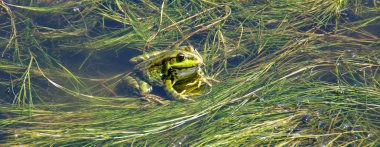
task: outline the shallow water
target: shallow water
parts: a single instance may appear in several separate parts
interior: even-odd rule
[[[0,51],[5,54],[0,59],[0,128],[0,143],[5,146],[16,145],[45,146],[103,146],[128,145],[144,146],[260,146],[264,145],[337,146],[345,146],[378,145],[380,125],[377,120],[380,116],[379,86],[380,26],[378,1],[346,1],[341,5],[333,1],[296,1],[235,1],[231,2],[181,1],[134,1],[114,0],[78,1],[62,0],[58,1],[44,0],[21,1],[17,0],[5,0],[0,10]],[[210,84],[201,95],[191,96],[194,101],[177,101],[168,99],[162,87],[154,87],[152,94],[165,99],[163,104],[145,101],[138,96],[120,95],[112,89],[120,75],[132,72],[135,65],[129,61],[133,57],[152,51],[168,50],[189,44],[193,45],[203,57],[204,63],[201,67]],[[11,19],[4,8],[9,8],[16,17],[17,36],[10,48],[5,50],[7,43],[11,41],[12,27]]]

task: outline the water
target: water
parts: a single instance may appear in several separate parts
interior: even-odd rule
[[[298,0],[241,2],[171,1],[132,1],[116,0],[78,1],[62,0],[56,1],[46,0],[32,1],[7,0],[0,8],[0,51],[3,52],[12,33],[10,19],[3,7],[9,7],[16,16],[17,40],[0,60],[0,146],[22,145],[41,146],[53,145],[83,146],[112,146],[117,145],[144,146],[217,146],[224,144],[231,146],[249,146],[301,144],[306,146],[329,145],[336,146],[351,145],[356,146],[360,143],[377,145],[379,109],[378,91],[379,83],[379,24],[377,1],[347,1],[347,5],[337,6],[338,2],[330,1],[303,2]],[[164,98],[149,102],[137,96],[126,96],[115,93],[114,87],[122,74],[131,73],[135,65],[129,61],[133,57],[149,52],[161,50],[172,50],[174,46],[184,46],[189,44],[197,48],[205,63],[201,67],[204,72],[204,78],[210,82],[206,90],[197,95],[190,96],[194,101],[177,101],[168,99],[162,87],[153,87],[152,98]],[[184,70],[185,74],[191,74],[192,70]],[[166,102],[161,104],[153,101],[162,101]]]

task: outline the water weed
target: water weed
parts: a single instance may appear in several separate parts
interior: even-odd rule
[[[141,146],[237,146],[275,145],[282,146],[377,146],[380,128],[379,71],[379,12],[378,1],[338,0],[316,0],[302,1],[298,0],[258,1],[207,1],[203,0],[175,1],[80,0],[40,1],[0,0],[0,50],[2,55],[0,59],[0,143],[6,146],[15,145],[48,146],[92,146],[96,145]],[[190,44],[195,47],[204,60],[203,71],[212,86],[207,87],[201,95],[193,96],[194,101],[182,101],[165,100],[164,104],[150,103],[135,97],[118,95],[113,89],[121,77],[131,72],[134,65],[128,61],[132,57],[149,52],[169,50]],[[152,92],[161,96],[159,92]]]

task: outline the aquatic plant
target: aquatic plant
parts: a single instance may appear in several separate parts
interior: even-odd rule
[[[0,128],[0,142],[6,145],[73,146],[116,145],[142,146],[177,145],[207,146],[234,145],[303,145],[340,146],[352,145],[361,146],[377,146],[380,128],[379,115],[379,56],[379,12],[378,1],[338,0],[316,0],[302,1],[298,0],[258,1],[225,1],[213,2],[200,0],[182,1],[129,1],[125,0],[31,1],[8,0],[0,2],[0,47],[2,55],[0,59]],[[194,97],[195,102],[181,102],[171,101],[166,105],[147,103],[137,98],[117,96],[113,93],[112,88],[120,76],[132,68],[127,58],[143,53],[158,50],[169,50],[185,44],[190,44],[197,48],[206,63],[203,68],[207,76],[221,82],[214,82],[203,95]]]

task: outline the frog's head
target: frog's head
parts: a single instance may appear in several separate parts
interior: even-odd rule
[[[176,57],[177,61],[177,62],[181,62],[188,58],[188,59],[193,60],[197,60],[203,63],[203,61],[201,55],[196,51],[198,50],[195,50],[193,46],[189,45],[188,46],[184,46],[177,49],[183,52],[178,53]],[[191,54],[186,54],[186,53],[190,53]]]
[[[186,46],[178,48],[177,51],[179,51],[176,56],[175,58],[175,62],[174,64],[173,62],[171,66],[174,68],[188,68],[192,67],[199,66],[202,64],[203,64],[202,56],[191,46],[189,45],[190,46]]]

